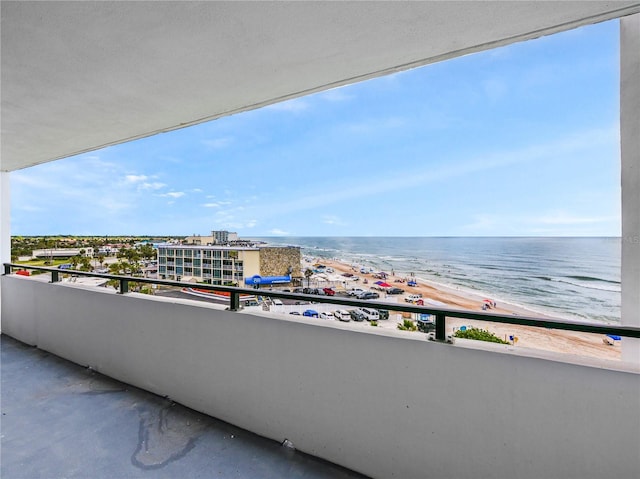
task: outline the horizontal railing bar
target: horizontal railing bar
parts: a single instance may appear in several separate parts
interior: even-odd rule
[[[208,291],[216,291],[284,299],[351,306],[356,307],[370,307],[392,311],[422,314],[441,315],[450,318],[455,318],[529,326],[550,329],[554,329],[640,338],[640,327],[628,326],[618,326],[565,320],[547,319],[516,315],[502,315],[484,312],[477,312],[447,308],[436,308],[428,306],[418,306],[410,304],[398,304],[367,300],[351,299],[339,297],[293,293],[219,285],[184,283],[176,281],[89,272],[38,266],[4,263],[5,275],[10,268],[63,273],[89,277],[96,277],[113,280],[170,286],[183,288],[190,287]]]

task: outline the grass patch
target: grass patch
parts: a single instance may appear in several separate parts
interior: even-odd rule
[[[464,331],[460,330],[455,332],[454,337],[468,339],[490,342],[504,344],[510,344],[489,331],[476,328],[469,328]]]

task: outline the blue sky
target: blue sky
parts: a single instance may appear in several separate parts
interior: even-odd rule
[[[619,236],[620,232],[619,74],[618,21],[612,21],[468,56],[337,89],[12,173],[12,235],[76,234],[81,235],[111,235],[130,234],[175,235],[206,234],[213,229],[236,231],[243,237],[280,236]]]

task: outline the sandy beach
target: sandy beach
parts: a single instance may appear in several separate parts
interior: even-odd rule
[[[448,335],[463,326],[486,329],[503,339],[513,336],[517,338],[514,347],[529,348],[604,359],[621,359],[620,345],[610,346],[603,343],[603,335],[570,331],[554,330],[524,326],[449,318],[447,322]],[[492,298],[479,297],[470,293],[457,291],[442,285],[420,281],[416,287],[407,286],[405,277],[387,271],[389,275],[385,281],[389,284],[403,289],[405,294],[385,297],[383,292],[380,300],[403,302],[408,294],[422,294],[423,298],[440,302],[451,308],[475,311],[482,311],[483,300]],[[345,286],[349,288],[355,287],[367,290],[374,286],[377,279],[371,274],[361,274],[359,267],[333,259],[322,258],[303,264],[304,269],[316,261],[335,270],[334,273],[325,276],[334,281],[346,281]],[[487,311],[499,314],[509,315],[513,314],[532,317],[551,318],[519,307],[501,302]],[[379,326],[385,328],[397,328],[396,324],[402,320],[401,315],[392,315],[391,321],[380,321]],[[350,273],[360,278],[357,282],[346,278],[341,273]],[[363,284],[366,278],[368,284]]]

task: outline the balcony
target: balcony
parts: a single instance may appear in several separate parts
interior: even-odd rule
[[[149,425],[170,426],[173,415],[160,415],[167,405],[178,404],[180,420],[212,416],[281,444],[287,438],[301,451],[373,477],[432,478],[635,478],[640,476],[639,349],[631,350],[635,365],[594,361],[426,340],[424,335],[367,333],[309,319],[229,311],[221,307],[43,280],[7,275],[0,277],[2,332],[3,477],[63,476],[90,477],[204,476],[275,477],[352,477],[346,471],[300,472],[298,461],[281,462],[250,447],[243,454],[230,445],[227,426],[210,442],[201,435],[189,450],[190,434],[168,435],[167,442],[155,443]],[[81,2],[2,2],[2,162],[0,174],[0,260],[9,262],[11,217],[9,174],[22,168],[248,110],[378,76],[614,18],[621,18],[620,138],[622,210],[622,324],[640,326],[640,251],[639,84],[640,4],[636,1],[614,2],[467,2],[381,2],[363,7],[353,2],[299,2],[295,5],[195,2],[187,8],[175,2],[103,2],[99,14]],[[79,376],[57,369],[54,381],[42,371],[47,352],[82,366]],[[118,440],[121,429],[135,437],[133,443]],[[155,394],[146,403],[137,388]],[[123,386],[134,394],[120,402]],[[128,415],[128,422],[114,412],[120,406]],[[30,350],[4,336],[38,347]],[[7,436],[18,429],[17,443]],[[95,428],[95,436],[77,435]],[[148,422],[155,413],[163,422]]]
[[[289,439],[298,450],[372,477],[452,477],[511,477],[516,470],[519,477],[635,477],[640,469],[637,446],[640,441],[640,417],[637,412],[640,383],[639,366],[611,361],[580,361],[545,352],[534,356],[506,349],[427,341],[426,335],[366,333],[336,323],[267,313],[253,314],[225,310],[225,306],[93,288],[71,283],[49,283],[45,278],[4,275],[1,280],[3,296],[3,333],[101,374],[280,443]],[[110,395],[96,394],[92,411],[103,410],[102,398]],[[208,459],[203,457],[191,460],[204,465]],[[232,452],[229,461],[242,460]],[[3,401],[3,408],[18,406]]]
[[[3,415],[2,464],[0,471],[2,477],[22,478],[45,477],[159,477],[210,477],[211,471],[222,477],[259,478],[298,477],[356,479],[362,476],[179,405],[170,399],[157,396],[113,380],[94,371],[71,363],[2,335],[1,339],[2,361]]]

